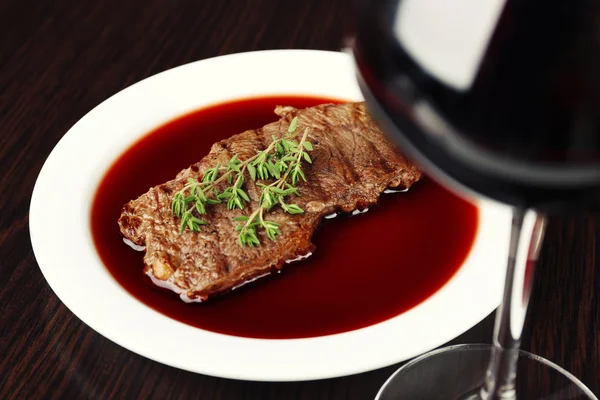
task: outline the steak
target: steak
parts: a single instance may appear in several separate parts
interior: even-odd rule
[[[376,125],[368,113],[364,103],[350,103],[341,105],[327,104],[301,110],[279,105],[274,111],[281,119],[256,130],[249,130],[216,143],[202,160],[182,171],[172,180],[152,188],[146,193],[125,205],[118,221],[123,236],[135,245],[145,246],[144,271],[156,284],[179,293],[182,300],[189,302],[205,301],[212,295],[230,290],[282,268],[285,264],[310,256],[315,248],[310,239],[323,218],[337,212],[350,212],[368,207],[376,202],[381,193],[388,188],[407,189],[421,177],[421,172],[394,147]],[[289,204],[296,204],[304,210],[304,215],[290,215],[276,207],[267,214],[268,219],[279,224],[279,233],[274,241],[268,239],[263,230],[258,230],[261,245],[257,247],[240,246],[233,218],[240,215],[250,215],[257,207],[261,189],[250,179],[246,179],[245,188],[252,201],[242,209],[228,210],[225,204],[211,205],[203,219],[208,223],[195,232],[188,229],[180,233],[180,219],[172,215],[171,206],[173,195],[184,187],[190,177],[200,181],[206,169],[225,163],[236,154],[241,161],[250,158],[270,144],[273,137],[285,135],[292,120],[296,115],[298,132],[309,128],[308,140],[314,145],[311,152],[312,164],[302,163],[307,180],[297,184],[300,196],[289,195]]]

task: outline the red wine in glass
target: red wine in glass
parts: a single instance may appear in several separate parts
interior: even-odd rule
[[[428,42],[410,44],[410,32],[402,36],[402,4],[412,1],[374,1],[364,2],[355,48],[356,60],[374,113],[380,116],[389,133],[438,176],[460,187],[511,205],[548,211],[579,209],[583,206],[600,207],[600,2],[578,0],[568,1],[528,0],[500,2],[502,6],[489,22],[493,26],[488,39],[475,60],[453,61],[441,56],[427,57],[427,51],[412,51],[415,46],[426,46]],[[419,21],[408,21],[416,35],[430,35],[444,47],[443,30],[438,38],[426,28],[444,17],[436,16],[434,0],[418,0],[424,7],[405,18],[432,18],[418,29]],[[469,69],[467,83],[431,63],[459,64],[449,67]],[[476,1],[447,1],[441,3],[461,5],[478,3]],[[468,30],[467,34],[474,35],[487,33]],[[478,13],[469,16],[476,20]]]

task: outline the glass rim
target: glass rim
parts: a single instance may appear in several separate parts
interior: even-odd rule
[[[423,354],[411,360],[396,370],[385,382],[381,387],[374,400],[380,399],[385,389],[396,376],[404,370],[413,366],[426,359],[439,354],[460,351],[475,351],[482,350],[491,351],[492,344],[460,344],[439,348]],[[541,363],[553,369],[563,375],[579,388],[583,393],[593,400],[598,400],[595,394],[575,376],[560,366],[542,357],[526,351],[518,349],[519,355]]]

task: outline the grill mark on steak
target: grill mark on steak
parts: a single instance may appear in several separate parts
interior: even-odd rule
[[[202,301],[215,294],[230,290],[281,267],[288,261],[311,254],[315,249],[310,238],[323,217],[339,211],[348,212],[369,206],[376,202],[380,194],[389,187],[408,188],[421,177],[421,172],[394,148],[368,115],[364,103],[351,103],[342,105],[323,105],[302,110],[279,105],[274,111],[282,119],[259,129],[247,131],[216,143],[202,160],[177,174],[176,178],[153,188],[124,206],[118,222],[123,236],[137,245],[145,246],[144,270],[158,286],[169,288],[179,294],[184,301]],[[268,213],[268,219],[280,224],[280,233],[275,241],[268,240],[263,232],[259,232],[261,244],[258,248],[240,247],[232,218],[241,214],[248,215],[256,209],[260,195],[259,188],[248,177],[245,184],[248,194],[253,201],[242,210],[228,210],[224,204],[210,206],[208,214],[202,217],[209,223],[197,232],[186,231],[179,233],[179,219],[171,215],[172,195],[183,187],[189,178],[201,179],[205,171],[219,163],[224,164],[235,154],[243,161],[269,146],[273,135],[284,136],[294,115],[298,117],[298,132],[310,127],[309,139],[313,143],[312,164],[303,164],[308,181],[298,183],[299,197],[290,196],[289,203],[298,205],[306,211],[303,215],[290,215],[277,208]]]

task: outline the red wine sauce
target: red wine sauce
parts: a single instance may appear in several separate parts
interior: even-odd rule
[[[196,327],[225,334],[258,338],[304,338],[338,333],[356,329],[387,320],[415,306],[433,294],[453,276],[470,250],[476,230],[478,214],[476,208],[426,178],[416,184],[406,193],[384,194],[377,205],[366,213],[354,216],[343,215],[323,222],[313,238],[318,249],[310,259],[286,267],[283,271],[203,304],[185,304],[174,293],[154,286],[143,272],[143,252],[135,252],[123,242],[117,223],[123,205],[147,191],[151,187],[171,179],[180,171],[202,158],[215,142],[248,129],[258,128],[279,118],[272,112],[276,105],[290,105],[300,108],[335,101],[331,99],[280,96],[242,100],[218,105],[185,115],[158,128],[144,137],[121,155],[106,174],[98,188],[92,208],[91,225],[97,252],[112,275],[129,293],[153,309],[174,319]]]

